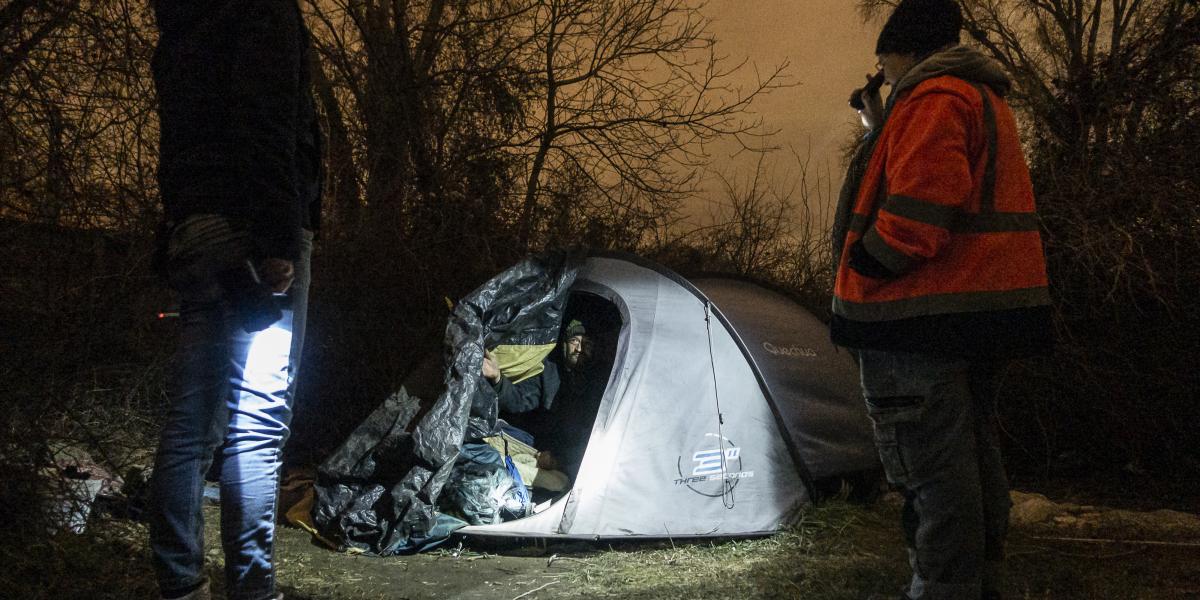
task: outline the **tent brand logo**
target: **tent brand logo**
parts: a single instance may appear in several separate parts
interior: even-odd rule
[[[732,491],[740,479],[754,477],[754,471],[745,470],[742,458],[742,449],[727,438],[711,433],[707,433],[703,442],[694,447],[690,452],[679,456],[677,462],[678,478],[674,480],[675,486],[685,486],[695,493],[709,497],[721,497],[724,492]],[[690,475],[685,475],[685,464],[691,465]]]
[[[703,450],[693,453],[692,459],[695,464],[692,474],[693,477],[717,474],[721,472],[722,462],[721,458],[722,454],[721,449],[713,449],[711,450]],[[736,447],[731,448],[726,448],[723,453],[726,461],[731,461],[740,457],[740,448]]]
[[[778,346],[769,342],[763,342],[762,347],[771,355],[801,358],[816,358],[818,355],[816,350],[812,348],[793,345],[794,346]]]

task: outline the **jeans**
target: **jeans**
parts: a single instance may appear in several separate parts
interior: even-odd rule
[[[926,355],[868,350],[859,353],[862,386],[874,431],[876,445],[889,482],[901,488],[905,499],[902,520],[912,574],[906,593],[913,600],[942,599],[975,599],[1001,590],[1005,539],[1011,502],[996,437],[994,386],[995,365]]]
[[[204,477],[218,448],[220,453],[221,531],[228,598],[254,600],[274,597],[273,547],[277,489],[282,449],[288,436],[295,382],[304,336],[312,243],[311,233],[305,232],[300,259],[295,262],[295,278],[283,307],[283,317],[267,329],[251,334],[245,332],[225,301],[210,292],[182,297],[180,338],[168,392],[170,404],[160,439],[151,482],[151,546],[158,583],[163,592],[191,588],[204,581],[202,494]]]

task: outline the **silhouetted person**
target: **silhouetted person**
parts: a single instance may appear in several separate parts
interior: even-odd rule
[[[839,204],[834,234],[836,266],[831,333],[835,343],[858,350],[863,391],[874,426],[876,443],[888,480],[904,491],[903,525],[913,573],[904,598],[969,600],[1000,597],[1001,567],[1010,500],[994,432],[995,402],[992,380],[996,360],[1048,351],[1051,342],[1048,282],[1031,183],[1012,112],[1003,99],[1011,84],[996,62],[958,43],[963,18],[955,0],[902,0],[891,15],[877,40],[876,54],[891,92],[885,105],[877,90],[861,94],[863,121],[871,129],[851,163]]]
[[[221,531],[228,598],[257,600],[276,598],[273,551],[276,496],[281,455],[287,435],[305,325],[312,233],[319,217],[320,143],[309,83],[309,37],[295,0],[153,2],[160,35],[152,66],[159,101],[160,135],[159,183],[167,221],[164,252],[168,279],[181,296],[180,339],[169,382],[170,405],[159,443],[152,480],[151,549],[162,597],[204,599],[210,596],[204,570],[202,487],[215,450],[220,451]]]

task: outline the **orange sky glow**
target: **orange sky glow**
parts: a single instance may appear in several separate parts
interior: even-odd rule
[[[748,87],[754,80],[754,68],[766,73],[785,61],[790,64],[787,73],[796,86],[774,91],[756,100],[752,108],[767,128],[779,130],[771,145],[794,148],[803,156],[811,149],[811,168],[822,168],[826,163],[834,179],[833,194],[841,180],[841,148],[858,125],[857,115],[846,105],[849,92],[863,83],[864,75],[873,69],[875,59],[873,51],[878,24],[863,24],[852,0],[710,0],[702,12],[712,20],[710,30],[718,41],[718,51],[733,61],[748,59],[743,76]],[[742,173],[753,168],[753,159],[746,156],[731,157],[734,147],[711,148],[712,168],[724,172]],[[779,152],[775,160],[785,169],[789,159]]]

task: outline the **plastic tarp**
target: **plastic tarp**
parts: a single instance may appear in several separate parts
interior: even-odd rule
[[[406,385],[377,408],[318,469],[312,518],[321,535],[356,550],[381,555],[412,553],[437,545],[465,523],[438,510],[439,499],[452,475],[465,441],[481,439],[493,431],[497,415],[496,397],[480,376],[484,350],[501,344],[538,345],[556,342],[568,293],[578,269],[578,259],[557,253],[530,258],[499,274],[461,300],[453,310],[445,335],[444,391],[414,426],[421,400],[410,395]]]

